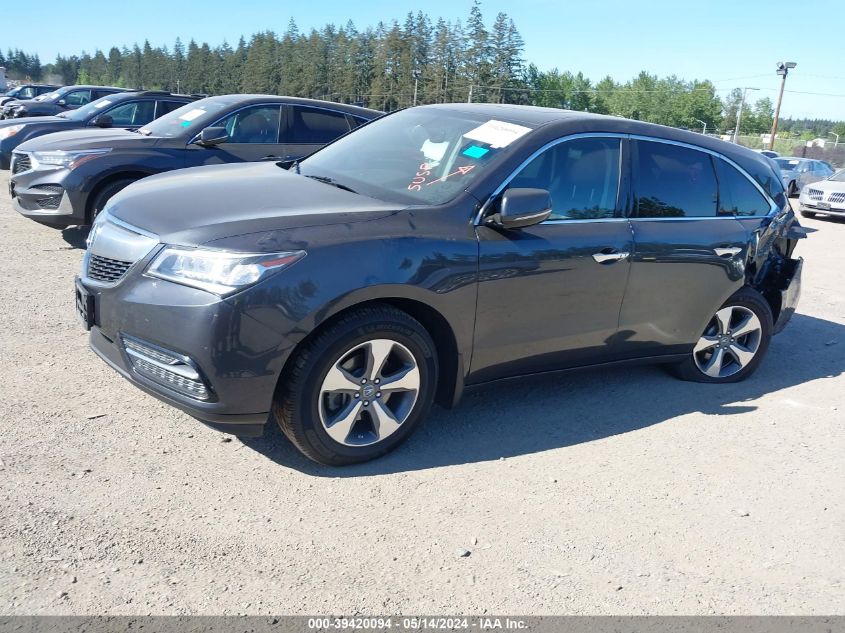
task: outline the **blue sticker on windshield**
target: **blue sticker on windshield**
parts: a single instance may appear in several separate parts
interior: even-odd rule
[[[479,159],[486,155],[490,150],[487,148],[471,145],[462,152],[462,154],[471,158]]]

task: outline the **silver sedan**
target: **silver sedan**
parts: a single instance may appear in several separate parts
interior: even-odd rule
[[[839,171],[832,176],[825,180],[815,182],[803,188],[799,197],[800,209],[801,214],[806,217],[811,217],[817,214],[845,217],[845,169]]]

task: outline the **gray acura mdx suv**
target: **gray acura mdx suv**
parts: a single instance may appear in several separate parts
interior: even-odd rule
[[[399,111],[365,125],[286,170],[273,163],[199,167],[146,178],[117,193],[95,222],[76,289],[77,306],[95,352],[135,385],[212,426],[241,435],[261,433],[272,412],[287,437],[307,456],[322,463],[344,464],[371,459],[393,448],[414,430],[435,400],[451,407],[465,387],[507,377],[588,366],[650,362],[665,363],[683,379],[717,384],[745,379],[758,368],[772,336],[790,320],[799,296],[801,261],[792,256],[797,240],[805,235],[788,204],[772,161],[747,149],[693,133],[618,118],[531,107],[467,104],[426,106]]]

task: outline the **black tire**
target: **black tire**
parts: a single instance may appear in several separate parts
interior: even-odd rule
[[[115,195],[124,188],[138,179],[132,178],[123,178],[109,183],[102,187],[95,195],[91,202],[87,220],[89,224],[93,223],[97,216],[105,206],[109,199]]]
[[[296,354],[281,381],[273,405],[273,412],[283,433],[305,456],[319,463],[337,466],[372,460],[392,450],[408,437],[427,415],[433,402],[437,383],[437,355],[435,345],[425,328],[407,313],[387,305],[375,305],[353,310],[325,327]],[[321,388],[328,371],[355,347],[376,339],[388,339],[399,343],[411,353],[418,369],[420,380],[416,398],[407,416],[395,432],[379,441],[361,446],[351,446],[337,441],[329,435],[320,417]],[[367,424],[368,417],[355,424]]]
[[[798,194],[797,187],[795,181],[791,181],[788,186],[787,189],[787,197],[791,198],[796,196]]]
[[[773,326],[773,316],[769,304],[761,294],[751,288],[745,287],[736,293],[720,307],[720,311],[729,307],[735,307],[744,308],[753,312],[759,320],[760,326],[759,344],[753,357],[748,364],[732,374],[718,377],[708,375],[700,369],[694,352],[690,352],[687,359],[669,367],[678,378],[689,381],[717,384],[739,382],[749,377],[757,368],[765,355],[771,339]],[[702,337],[714,326],[715,314],[704,331]]]
[[[816,217],[816,213],[811,211],[801,210],[800,213],[803,217],[812,218]]]

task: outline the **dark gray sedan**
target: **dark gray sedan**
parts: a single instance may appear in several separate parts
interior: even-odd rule
[[[182,170],[141,180],[116,195],[95,222],[76,289],[77,308],[95,352],[133,384],[221,430],[246,435],[262,433],[272,413],[289,439],[309,458],[333,465],[368,460],[389,451],[410,435],[436,401],[453,407],[466,387],[510,377],[575,368],[661,362],[684,380],[721,384],[747,379],[762,362],[772,335],[787,325],[799,298],[801,261],[792,255],[801,231],[771,160],[744,148],[697,134],[618,118],[530,107],[457,104],[418,107],[396,112],[361,127],[287,170],[274,163],[209,166]]]

